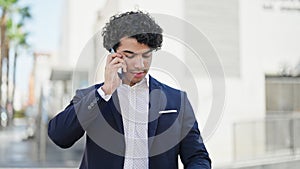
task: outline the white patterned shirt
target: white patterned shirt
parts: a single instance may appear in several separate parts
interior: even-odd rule
[[[149,76],[147,75],[142,81],[130,87],[130,86],[125,84],[121,84],[117,89],[118,96],[122,115],[124,132],[125,140],[125,154],[124,169],[149,169],[148,160],[148,114],[149,92]],[[99,90],[103,90],[99,87],[98,91],[101,97],[107,101],[110,99],[110,96],[103,96],[104,92]]]

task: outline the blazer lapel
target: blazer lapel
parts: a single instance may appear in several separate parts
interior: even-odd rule
[[[153,78],[150,76],[148,77],[150,78],[149,81],[149,103],[148,126],[148,144],[149,150],[150,150],[155,137],[158,123],[159,112],[161,108],[161,106],[163,102],[164,94],[158,81],[157,81]]]
[[[122,118],[120,106],[117,92],[116,90],[112,95],[112,97],[109,101],[110,109],[111,107],[111,112],[115,120],[116,128],[117,126],[118,132],[119,132],[124,135],[123,121]]]

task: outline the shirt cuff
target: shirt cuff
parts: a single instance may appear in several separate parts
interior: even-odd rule
[[[106,95],[102,89],[102,87],[101,87],[97,89],[97,91],[102,98],[106,101],[109,101],[112,95]]]

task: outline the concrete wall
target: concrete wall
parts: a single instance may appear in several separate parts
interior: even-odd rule
[[[94,49],[103,45],[89,41],[93,34],[98,31],[113,13],[138,9],[147,11],[151,13],[159,13],[184,19],[194,25],[205,34],[215,47],[223,66],[226,78],[226,97],[224,113],[214,133],[206,139],[206,144],[212,158],[214,166],[223,166],[234,161],[234,146],[233,123],[254,120],[259,120],[265,118],[265,82],[264,77],[265,73],[279,72],[281,63],[293,64],[298,62],[300,56],[298,46],[300,40],[299,13],[283,13],[267,11],[262,7],[266,3],[274,3],[270,0],[232,0],[228,1],[218,0],[212,0],[208,1],[202,0],[194,1],[172,0],[161,1],[157,0],[151,1],[134,0],[130,1],[115,0],[109,1],[101,1],[92,0],[86,1],[80,0],[74,1],[68,0],[66,3],[64,19],[62,23],[63,27],[62,37],[61,52],[59,56],[62,61],[61,65],[67,65],[74,67],[83,48],[89,42],[91,46],[87,47],[87,56],[92,56],[90,59],[86,58],[83,67],[88,69],[90,73],[89,82],[103,81],[103,67],[103,62],[99,58],[109,54],[104,52],[100,52]],[[209,76],[202,67],[198,69],[198,65],[191,62],[185,63],[192,66],[199,74],[196,79],[199,85],[198,89],[201,94],[198,101],[191,100],[193,107],[199,106],[199,116],[197,116],[201,130],[206,122],[213,98]],[[172,54],[176,53],[177,58],[186,62],[188,54],[182,44],[175,40],[170,38],[165,38],[163,50]],[[166,78],[162,78],[162,82],[172,83],[170,79]],[[98,69],[96,74],[93,73],[97,66],[102,67],[102,69]],[[248,135],[247,130],[238,137],[244,138],[243,134]],[[256,148],[263,149],[263,145],[256,145]],[[243,152],[250,152],[250,147]]]

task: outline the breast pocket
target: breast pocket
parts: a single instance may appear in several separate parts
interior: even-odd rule
[[[159,134],[166,131],[167,130],[172,126],[177,128],[180,127],[179,121],[178,118],[178,113],[177,111],[172,112],[168,111],[170,112],[160,113],[158,114],[160,114],[158,120],[157,134]],[[166,111],[168,110],[164,110],[162,111]],[[162,112],[161,110],[160,112]]]

